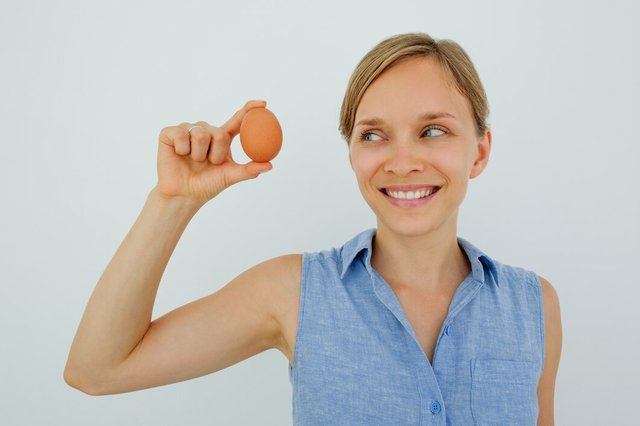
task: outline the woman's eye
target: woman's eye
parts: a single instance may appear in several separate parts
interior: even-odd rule
[[[361,136],[361,140],[369,142],[377,141],[382,139],[380,136],[375,133],[371,132],[363,132]]]
[[[435,127],[431,127],[427,129],[426,129],[424,133],[422,134],[426,137],[435,137],[440,136],[445,134],[445,131],[439,128]]]

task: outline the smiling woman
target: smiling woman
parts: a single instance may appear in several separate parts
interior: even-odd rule
[[[487,129],[478,137],[472,114],[467,99],[450,85],[439,63],[431,57],[418,57],[403,60],[383,72],[367,89],[362,97],[355,116],[356,124],[349,141],[351,162],[360,186],[360,190],[378,218],[378,240],[383,239],[388,227],[394,227],[394,232],[408,236],[426,234],[433,230],[434,234],[456,234],[456,210],[463,200],[469,178],[477,177],[486,165],[489,157],[491,137]],[[439,202],[432,202],[437,197]]]
[[[237,164],[228,149],[248,111],[266,106],[265,101],[250,101],[220,127],[201,122],[167,127],[160,134],[158,148],[158,182],[139,217],[102,276],[88,304],[72,346],[64,376],[68,383],[92,395],[123,392],[171,383],[214,372],[270,348],[278,348],[290,362],[294,424],[408,424],[553,424],[553,392],[561,345],[559,306],[552,285],[532,272],[502,264],[457,236],[458,210],[464,198],[469,180],[480,175],[488,163],[492,138],[486,124],[488,109],[481,83],[466,53],[452,41],[436,41],[424,34],[404,34],[383,41],[364,57],[352,76],[343,104],[340,129],[349,145],[349,158],[363,196],[377,217],[377,229],[362,232],[340,248],[314,253],[294,254],[273,259],[245,271],[218,292],[150,321],[158,284],[170,256],[189,221],[204,204],[230,186],[272,169],[270,162]]]

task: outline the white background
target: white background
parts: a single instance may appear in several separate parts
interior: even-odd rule
[[[490,98],[494,149],[488,170],[471,184],[460,218],[460,234],[500,261],[533,269],[553,282],[560,296],[564,326],[564,348],[557,385],[556,416],[558,425],[637,425],[640,334],[638,259],[640,201],[638,186],[640,99],[640,16],[638,2],[530,1],[364,1],[360,2],[122,1],[0,1],[0,423],[4,425],[284,425],[292,423],[286,358],[272,350],[214,375],[179,384],[119,396],[89,397],[65,385],[61,375],[73,334],[93,286],[140,210],[155,181],[156,136],[163,126],[203,119],[219,125],[248,99],[264,98],[283,124],[285,143],[270,173],[230,189],[201,210],[188,228],[169,265],[158,296],[155,315],[212,292],[252,264],[280,254],[323,249],[339,245],[375,222],[359,193],[347,161],[347,150],[337,131],[339,108],[350,72],[363,54],[382,39],[400,32],[421,31],[460,42],[474,60]]]

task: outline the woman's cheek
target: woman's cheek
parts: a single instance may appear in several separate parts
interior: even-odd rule
[[[451,179],[453,179],[459,176],[467,179],[473,163],[472,154],[467,150],[460,147],[451,147],[449,150],[443,150],[440,154],[437,167]]]
[[[376,157],[375,155],[371,155],[371,153],[360,152],[356,152],[351,154],[351,165],[359,180],[373,177],[373,176],[380,165],[380,161]]]

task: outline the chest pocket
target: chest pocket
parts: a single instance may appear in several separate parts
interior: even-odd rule
[[[537,421],[538,409],[537,392],[538,370],[533,362],[527,361],[484,359],[476,359],[472,366],[471,409],[475,424],[485,426],[492,425],[505,425],[514,426],[535,425]]]

